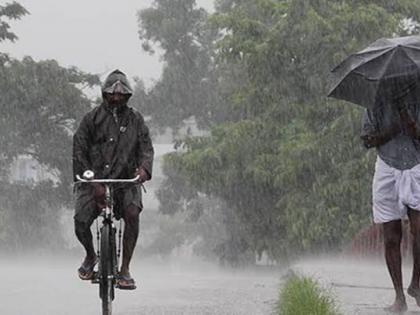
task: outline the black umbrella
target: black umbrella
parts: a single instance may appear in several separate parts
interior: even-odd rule
[[[377,104],[392,102],[397,102],[404,100],[411,102],[420,100],[420,36],[409,36],[389,39],[379,39],[363,50],[350,56],[332,70],[332,87],[328,95],[335,98],[349,101],[368,108],[372,108]]]

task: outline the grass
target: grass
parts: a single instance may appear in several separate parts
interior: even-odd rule
[[[338,308],[330,292],[321,288],[317,282],[310,278],[306,277],[301,277],[295,275],[289,278],[280,292],[279,301],[277,305],[275,314],[282,315],[340,315]]]

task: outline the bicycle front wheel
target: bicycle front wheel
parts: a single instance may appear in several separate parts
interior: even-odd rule
[[[115,281],[113,269],[113,251],[112,246],[113,234],[113,230],[110,224],[105,223],[101,229],[100,264],[100,271],[99,269],[100,277],[100,295],[102,302],[102,311],[103,315],[112,315],[112,302],[114,298],[114,281]]]

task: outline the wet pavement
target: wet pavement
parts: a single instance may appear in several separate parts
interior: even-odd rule
[[[161,261],[157,262],[139,260],[134,262],[132,273],[138,283],[138,291],[117,291],[116,299],[113,305],[115,315],[272,315],[280,285],[283,281],[281,271],[269,269],[252,269],[232,270],[201,262]],[[11,315],[89,315],[100,314],[100,302],[96,285],[78,280],[75,272],[81,259],[72,257],[56,259],[23,258],[0,262],[0,275],[2,282],[0,289],[0,314]],[[384,261],[380,259],[374,261],[358,260],[350,260],[345,258],[308,259],[291,267],[294,273],[309,275],[317,280],[334,295],[344,315],[384,315],[383,308],[393,302],[394,294]],[[409,309],[407,315],[420,314],[420,309],[411,297],[407,297]],[[411,274],[411,267],[407,261],[404,266],[404,283],[407,287]]]
[[[364,260],[350,260],[347,258],[326,258],[322,259],[313,259],[295,264],[292,269],[295,273],[307,275],[312,277],[319,281],[323,287],[330,291],[339,303],[340,308],[345,315],[382,315],[387,313],[382,309],[391,304],[395,297],[391,281],[386,268],[385,261],[380,259],[368,261]],[[408,310],[407,315],[416,314],[420,315],[420,309],[411,297],[407,296]],[[411,275],[411,267],[410,262],[406,261],[403,268],[404,287],[408,286]]]
[[[169,263],[162,261],[158,263],[140,262],[133,265],[132,274],[137,280],[139,289],[134,291],[118,291],[113,307],[115,315],[138,315],[142,314],[155,315],[177,314],[190,315],[210,314],[221,315],[254,315],[271,314],[274,307],[280,280],[280,272],[271,270],[243,270],[237,271],[222,269],[210,264],[191,264]],[[48,263],[40,259],[27,258],[6,262],[0,260],[0,275],[2,282],[0,289],[0,314],[11,315],[65,315],[70,314],[87,315],[100,314],[100,303],[97,286],[77,279],[76,272],[80,260],[75,258],[52,260]]]

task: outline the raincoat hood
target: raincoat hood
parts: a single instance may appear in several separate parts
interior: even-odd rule
[[[127,78],[125,74],[119,70],[114,70],[113,72],[109,74],[104,83],[102,87],[102,94],[108,93],[112,94],[113,93],[119,93],[124,94],[130,97],[133,93],[133,91]]]

